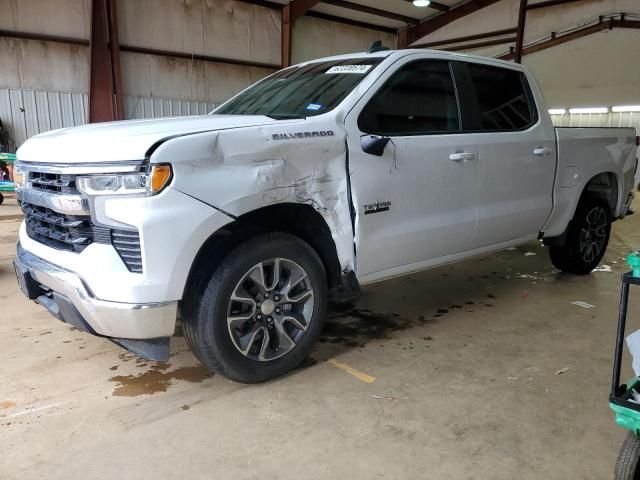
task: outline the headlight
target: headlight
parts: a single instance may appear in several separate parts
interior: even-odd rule
[[[170,183],[172,176],[172,171],[171,166],[167,164],[161,165],[154,165],[149,173],[120,174],[106,175],[96,175],[80,177],[77,180],[77,186],[80,191],[88,196],[107,195],[128,195],[141,194],[149,196],[159,193]]]

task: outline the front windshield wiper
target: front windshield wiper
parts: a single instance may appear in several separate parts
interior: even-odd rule
[[[297,119],[305,119],[306,117],[301,115],[291,114],[266,114],[267,117],[278,120]]]

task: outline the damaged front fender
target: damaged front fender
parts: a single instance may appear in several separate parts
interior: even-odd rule
[[[170,162],[174,169],[173,187],[234,217],[238,217],[261,208],[282,203],[308,204],[323,216],[331,232],[342,272],[355,271],[355,265],[346,156],[346,132],[334,122],[328,128],[326,120],[311,119],[303,121],[287,121],[269,125],[201,133],[172,139],[159,146],[152,155],[152,162]]]

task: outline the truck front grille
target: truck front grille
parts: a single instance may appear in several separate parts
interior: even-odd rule
[[[78,192],[76,185],[76,175],[57,174],[34,171],[31,171],[28,180],[30,183],[30,187],[36,190],[45,190],[53,193],[72,194],[77,194]]]
[[[114,247],[129,270],[130,271],[136,273],[143,273],[139,233],[137,231],[111,230],[111,242]]]
[[[117,230],[95,225],[90,216],[72,216],[59,213],[47,208],[21,201],[19,203],[25,216],[26,233],[31,239],[55,249],[79,253],[92,243],[112,245],[118,253],[128,270],[134,273],[143,273],[140,240],[138,231]]]
[[[23,202],[19,202],[24,213],[27,233],[30,238],[53,248],[80,253],[89,245],[94,242],[103,243],[109,243],[109,229],[94,226],[89,216],[67,216],[46,208]]]

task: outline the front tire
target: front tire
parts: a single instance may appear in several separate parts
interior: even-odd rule
[[[580,275],[588,274],[601,262],[606,250],[610,236],[611,224],[607,203],[595,198],[587,197],[580,201],[574,216],[569,225],[565,244],[561,246],[549,246],[550,258],[554,266],[564,272]]]
[[[214,271],[206,273],[200,288],[194,289],[186,299],[184,311],[184,325],[185,337],[192,351],[208,370],[242,383],[257,383],[279,376],[295,368],[309,354],[321,332],[326,315],[327,297],[327,277],[322,261],[310,246],[295,236],[283,233],[268,233],[256,237],[241,244],[228,254]]]

